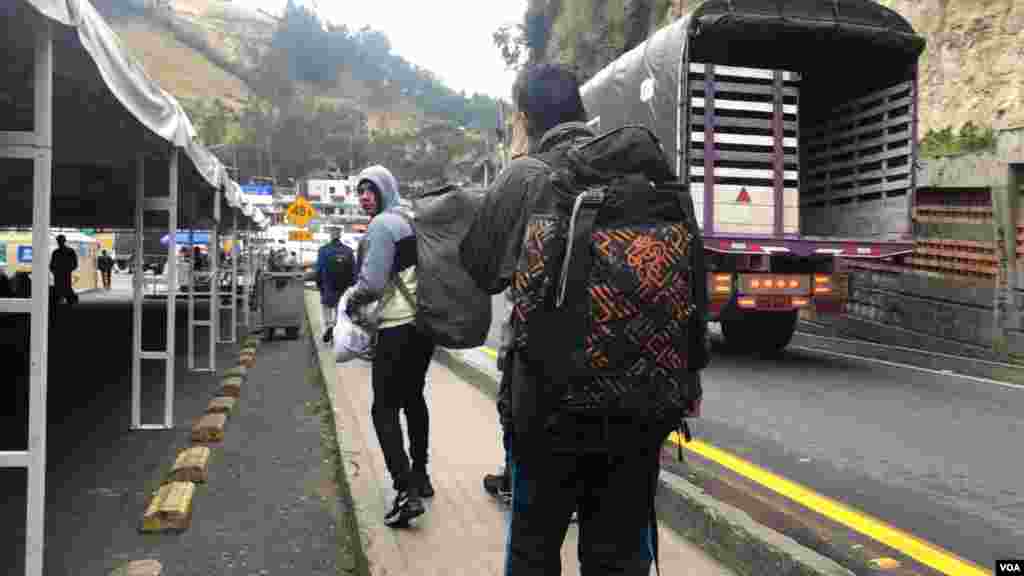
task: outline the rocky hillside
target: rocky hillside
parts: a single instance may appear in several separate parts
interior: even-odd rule
[[[466,165],[466,170],[475,170],[488,152],[482,133],[497,127],[497,101],[485,95],[456,93],[430,71],[419,67],[393,52],[385,31],[363,28],[355,30],[328,22],[302,2],[289,1],[280,17],[251,9],[236,0],[91,0],[156,82],[178,98],[197,128],[199,139],[209,145],[216,144],[226,162],[238,163],[239,177],[270,176],[284,182],[317,170],[335,170],[386,161],[401,179],[411,181],[463,177],[448,174],[452,165]]]
[[[178,98],[187,100],[218,99],[237,111],[250,94],[249,76],[269,47],[276,25],[274,18],[222,0],[93,0],[94,5],[98,8],[121,39],[140,61],[154,80]]]
[[[969,121],[978,127],[1001,129],[1024,126],[1024,0],[879,0],[902,15],[928,40],[928,47],[921,61],[921,134],[947,127],[957,130]],[[699,3],[694,0],[530,0],[530,11],[525,21],[528,36],[533,35],[530,45],[539,47],[547,59],[575,63],[587,78],[616,57],[634,39],[639,39],[683,14]]]
[[[980,126],[1002,129],[1024,127],[1024,4],[1020,0],[882,0],[882,4],[888,6],[908,18],[917,31],[927,38],[928,46],[921,63],[921,118],[923,127],[937,129],[950,125],[957,127],[968,121]]]

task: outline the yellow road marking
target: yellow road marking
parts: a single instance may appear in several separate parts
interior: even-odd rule
[[[944,574],[951,576],[989,576],[990,572],[971,562],[921,539],[827,497],[819,494],[806,487],[768,471],[727,452],[699,440],[686,443],[676,432],[671,435],[672,442],[721,465],[839,523],[903,553],[912,558]]]

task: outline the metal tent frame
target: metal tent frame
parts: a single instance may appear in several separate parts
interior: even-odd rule
[[[7,64],[31,79],[23,93],[20,86],[5,84],[23,104],[32,103],[29,128],[18,116],[15,124],[0,132],[0,159],[31,163],[31,189],[12,190],[0,215],[3,225],[20,225],[31,221],[33,262],[30,299],[0,299],[0,314],[29,315],[28,439],[24,449],[0,451],[0,468],[27,471],[25,575],[43,576],[46,499],[48,352],[50,316],[50,227],[96,224],[125,228],[135,223],[139,249],[148,213],[166,215],[168,232],[177,230],[183,191],[191,194],[208,210],[219,213],[222,190],[231,184],[222,165],[194,139],[194,130],[177,101],[149,79],[87,0],[10,0],[0,3],[0,15],[8,32],[2,39],[10,57]],[[142,350],[142,249],[136,250],[135,259],[131,429],[163,429],[173,426],[175,304],[177,295],[177,266],[168,265],[167,344],[164,350]],[[98,190],[80,191],[80,198],[103,205],[103,209],[71,211],[59,202],[53,203],[54,164],[102,166],[115,175]],[[141,362],[151,360],[167,362],[163,424],[142,424],[140,406]],[[158,197],[147,197],[147,163],[167,161],[166,193]],[[77,136],[101,126],[107,131],[100,147],[84,143]],[[260,211],[243,211],[245,225],[261,227],[266,220]],[[167,246],[168,257],[174,256],[178,246],[176,239]],[[213,189],[213,206],[209,206],[205,192]],[[54,156],[54,141],[61,142],[58,158]],[[129,182],[134,169],[135,191]],[[181,163],[182,152],[190,162]],[[151,172],[161,178],[162,169]]]
[[[27,450],[0,452],[0,468],[22,468],[27,470],[28,500],[26,522],[26,575],[43,576],[45,503],[47,375],[50,301],[49,296],[49,232],[51,216],[51,185],[53,161],[52,119],[53,67],[53,34],[51,20],[39,18],[35,38],[34,69],[34,124],[31,132],[0,132],[0,158],[30,160],[33,164],[32,241],[34,261],[40,264],[32,267],[32,299],[0,299],[0,312],[30,315],[31,334],[30,339],[29,436]]]

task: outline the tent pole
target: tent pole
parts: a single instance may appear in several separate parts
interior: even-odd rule
[[[36,37],[35,55],[34,124],[36,154],[33,171],[33,249],[30,359],[28,496],[26,522],[26,575],[31,576],[42,576],[44,565],[45,479],[46,461],[49,307],[50,303],[49,260],[51,212],[53,85],[53,54],[52,29],[50,20],[43,18]]]
[[[211,327],[209,345],[210,365],[211,371],[216,371],[216,346],[220,341],[221,326],[220,315],[219,261],[220,257],[220,243],[219,228],[221,220],[221,206],[223,195],[223,187],[218,187],[214,194],[214,223],[209,235],[208,246],[210,264],[210,284],[209,288],[210,302],[210,315]]]
[[[234,209],[232,213],[231,252],[232,267],[231,274],[231,343],[237,342],[238,314],[238,303],[237,294],[238,284],[237,280],[238,268],[238,256],[241,254],[237,247],[238,239],[238,232],[237,221],[238,209]]]
[[[135,242],[133,286],[133,344],[132,373],[131,428],[138,430],[141,426],[141,411],[140,407],[141,379],[142,327],[144,282],[144,215],[145,193],[145,157],[140,153],[136,159],[136,194],[135,217]]]
[[[164,425],[168,430],[174,427],[173,415],[175,380],[176,322],[176,300],[178,288],[177,273],[177,242],[179,187],[179,163],[180,155],[178,147],[172,147],[169,160],[169,175],[168,195],[166,207],[169,225],[169,238],[167,250],[167,298],[166,351]]]

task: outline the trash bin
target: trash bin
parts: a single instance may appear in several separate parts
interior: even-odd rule
[[[264,340],[271,340],[276,329],[284,329],[288,338],[297,339],[304,319],[304,284],[302,271],[288,272],[272,272],[264,271],[259,276],[257,289],[259,296],[259,307],[261,311],[261,327],[264,333]]]

